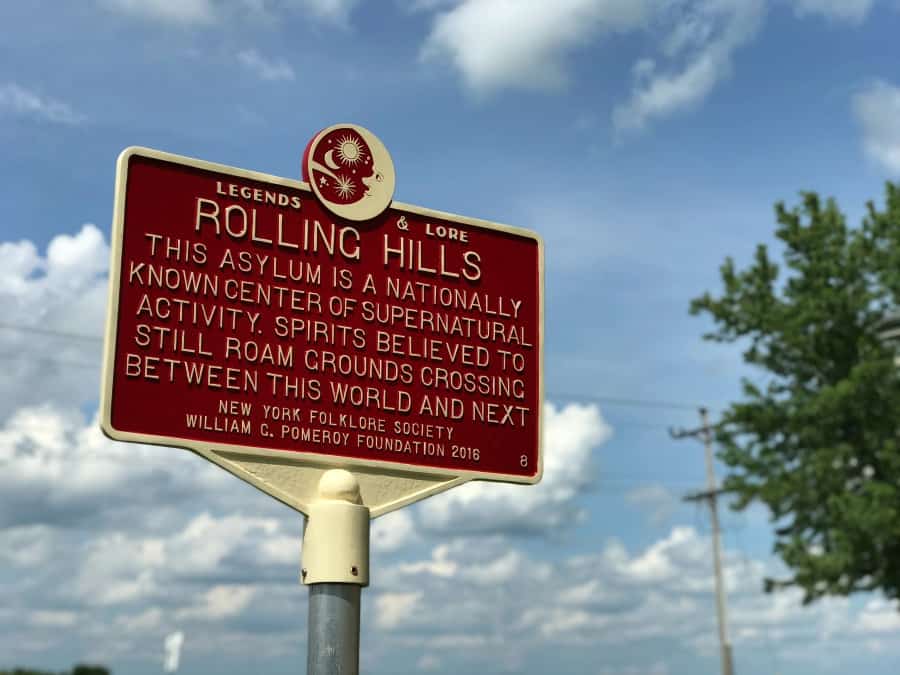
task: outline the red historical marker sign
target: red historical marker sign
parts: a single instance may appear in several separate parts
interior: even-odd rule
[[[541,474],[543,256],[541,240],[532,232],[391,202],[394,169],[375,146],[378,139],[322,132],[307,151],[306,174],[318,186],[140,148],[127,149],[119,159],[111,276],[111,308],[103,386],[102,427],[112,438],[194,448],[214,447],[290,463],[383,469],[519,482],[537,482]]]

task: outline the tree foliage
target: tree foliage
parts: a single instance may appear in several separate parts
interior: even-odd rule
[[[109,670],[104,666],[79,664],[74,667],[72,671],[72,675],[110,675]]]
[[[720,457],[729,469],[724,488],[734,492],[738,509],[760,501],[770,509],[776,529],[775,550],[791,572],[787,579],[767,579],[767,590],[795,585],[803,590],[806,603],[829,594],[843,595],[877,588],[893,599],[900,598],[900,381],[891,348],[879,340],[878,329],[886,310],[900,301],[900,186],[887,184],[884,210],[870,202],[860,227],[850,228],[833,199],[824,204],[815,193],[803,193],[801,205],[788,210],[782,203],[776,204],[776,236],[781,245],[782,266],[775,263],[766,245],[758,246],[752,263],[740,271],[729,257],[721,267],[722,293],[718,297],[707,293],[691,302],[691,314],[707,314],[715,323],[715,331],[703,337],[717,342],[735,342],[744,347],[743,358],[761,375],[742,380],[743,399],[730,405],[719,426]]]
[[[110,671],[106,666],[78,664],[71,670],[71,675],[111,675]],[[70,675],[68,672],[57,673],[26,668],[15,668],[12,670],[0,670],[0,675]]]

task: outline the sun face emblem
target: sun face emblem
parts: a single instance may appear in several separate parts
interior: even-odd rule
[[[372,219],[383,213],[389,206],[393,198],[395,179],[393,164],[389,154],[381,141],[367,129],[353,124],[339,124],[324,129],[315,135],[303,152],[303,176],[321,204],[332,213],[340,217],[356,221],[364,221]]]
[[[354,165],[361,162],[363,150],[358,140],[352,136],[346,135],[339,139],[337,152],[339,160],[345,164]]]

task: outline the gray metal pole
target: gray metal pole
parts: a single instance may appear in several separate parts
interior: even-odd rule
[[[318,483],[317,497],[307,504],[302,553],[301,580],[309,589],[307,674],[312,675],[359,675],[360,611],[361,589],[369,584],[369,553],[370,511],[362,502],[359,482],[354,475],[344,469],[331,469],[324,472]]]
[[[359,671],[359,643],[361,586],[355,584],[335,583],[317,583],[309,586],[308,646],[307,675],[357,675]]]

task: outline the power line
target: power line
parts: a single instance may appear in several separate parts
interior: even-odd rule
[[[61,359],[56,357],[32,357],[21,354],[0,354],[0,360],[27,361],[34,363],[72,367],[90,370],[100,370],[101,363],[89,363],[85,361],[78,361],[65,359]],[[618,421],[611,425],[616,431],[627,430],[640,430],[653,431],[664,433],[669,427],[662,423],[656,424],[643,424],[638,422],[626,421]]]
[[[693,404],[666,400],[633,398],[626,398],[600,394],[552,392],[552,396],[564,399],[573,399],[594,401],[608,405],[685,410],[694,411],[697,407]],[[31,333],[57,337],[99,342],[103,340],[101,336],[78,333],[67,331],[40,328],[0,322],[0,329]]]
[[[74,367],[94,370],[99,368],[99,364],[91,364],[84,362],[56,358],[46,357],[28,357],[27,360],[33,363],[41,363]],[[23,361],[27,359],[21,354],[0,354],[0,359],[19,361]]]
[[[661,482],[651,477],[646,480],[622,481],[614,480],[616,481],[605,480],[601,475],[591,487],[591,496],[618,496],[631,493],[640,488],[650,486],[661,486],[667,490],[676,491],[685,489],[688,484],[686,483]]]
[[[691,411],[696,410],[698,406],[694,404],[660,399],[627,398],[601,394],[550,392],[547,394],[555,398],[593,401],[604,405],[656,409],[665,409]],[[92,342],[102,342],[102,336],[79,333],[61,330],[41,328],[0,322],[0,329],[70,339]],[[64,362],[59,361],[61,365],[71,365],[77,367],[91,368],[96,367],[87,363]],[[4,356],[0,355],[0,358],[13,358]],[[631,425],[636,427],[641,425]],[[43,359],[49,361],[52,359]]]
[[[664,408],[682,410],[694,411],[699,407],[695,404],[665,400],[651,399],[627,398],[581,393],[572,393],[554,392],[554,396],[561,398],[591,400],[609,405],[615,405],[650,408]]]
[[[0,322],[0,329],[31,333],[79,340],[100,342],[103,338],[99,336],[49,329],[18,325]]]

